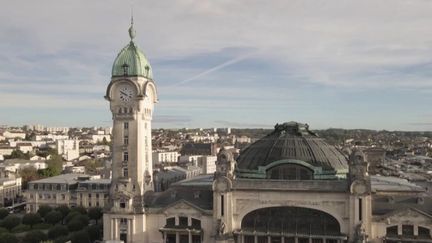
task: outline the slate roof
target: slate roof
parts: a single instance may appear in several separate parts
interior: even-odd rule
[[[280,124],[276,124],[274,131],[249,146],[242,151],[237,159],[237,165],[239,169],[257,170],[259,166],[265,166],[271,163],[279,160],[288,159],[300,160],[317,167],[321,167],[325,170],[334,170],[339,171],[344,170],[348,170],[348,162],[345,156],[333,146],[326,143],[324,139],[319,137],[308,129],[308,125],[295,122]]]
[[[144,199],[146,207],[153,208],[164,208],[177,202],[183,200],[188,202],[202,209],[207,210],[212,210],[213,206],[212,175],[208,175],[204,176],[200,176],[190,179],[178,182],[179,183],[172,184],[168,190],[161,192],[149,192],[144,195]]]

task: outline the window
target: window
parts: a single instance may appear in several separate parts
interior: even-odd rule
[[[129,127],[129,123],[128,122],[124,122],[123,127],[124,129],[128,129]]]
[[[174,227],[175,225],[175,218],[173,217],[169,218],[167,218],[166,221],[166,227]]]
[[[124,168],[123,169],[123,177],[128,177],[128,168],[126,167]]]
[[[126,225],[128,220],[127,218],[121,218],[120,220],[120,224]]]
[[[359,209],[358,207],[358,212],[359,216],[357,217],[359,217],[359,221],[362,221],[362,198],[359,198],[358,201],[359,206],[358,204]]]
[[[313,171],[303,166],[294,164],[284,164],[272,168],[267,171],[267,178],[271,179],[284,180],[311,180],[313,177]]]
[[[187,227],[188,225],[188,218],[186,217],[179,217],[179,226],[183,226]]]
[[[402,235],[407,236],[414,236],[414,226],[412,225],[402,225]]]
[[[126,203],[124,199],[120,200],[120,208],[126,208]]]
[[[221,216],[224,216],[224,195],[221,195],[220,197],[221,205],[220,210]]]
[[[126,152],[123,152],[123,161],[128,161],[128,152],[124,151]]]
[[[99,193],[97,193],[96,196],[96,198],[99,198]]]
[[[129,139],[128,135],[124,135],[124,140],[123,141],[124,145],[128,145],[128,137]]]
[[[88,197],[91,198],[92,196],[91,192],[90,194],[89,192]]]
[[[201,229],[201,221],[197,219],[193,218],[192,219],[191,221],[192,225],[191,225],[193,229]]]

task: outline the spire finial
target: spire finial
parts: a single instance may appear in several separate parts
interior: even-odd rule
[[[134,28],[133,27],[133,6],[131,6],[131,24],[129,30],[129,35],[131,39],[131,41],[135,38],[136,34],[136,32]]]

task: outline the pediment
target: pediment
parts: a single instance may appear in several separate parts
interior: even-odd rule
[[[389,225],[402,224],[412,224],[427,225],[431,225],[432,223],[432,215],[429,214],[418,209],[412,208],[405,208],[403,209],[399,209],[389,213],[380,217],[379,221],[381,222],[385,222]]]
[[[176,215],[180,214],[191,215],[200,215],[205,214],[205,211],[202,209],[185,200],[180,200],[170,205],[169,205],[161,210],[164,214],[169,215]]]

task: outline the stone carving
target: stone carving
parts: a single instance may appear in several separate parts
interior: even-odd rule
[[[225,231],[225,226],[224,222],[220,219],[218,219],[217,224],[217,236],[221,236],[224,235]]]
[[[234,173],[235,163],[236,163],[231,152],[222,148],[218,154],[217,156],[216,167],[216,171],[214,175],[215,178],[222,176],[226,176],[226,177],[231,179],[234,178]]]
[[[364,228],[363,228],[361,224],[360,224],[356,226],[355,237],[354,242],[357,243],[366,243],[367,241],[368,236],[367,235]]]

